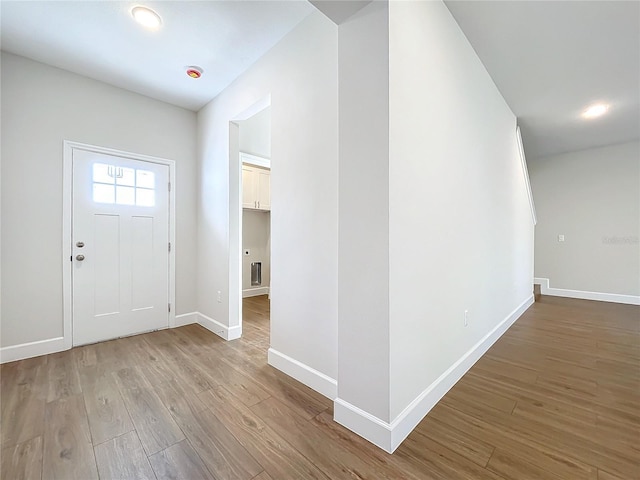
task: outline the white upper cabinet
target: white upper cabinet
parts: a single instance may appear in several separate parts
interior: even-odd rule
[[[242,164],[242,204],[243,208],[270,211],[270,170]]]
[[[257,174],[257,193],[258,209],[263,210],[270,210],[270,170],[259,169],[255,169]]]

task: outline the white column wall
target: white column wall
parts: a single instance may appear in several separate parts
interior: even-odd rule
[[[472,366],[466,363],[485,346],[490,334],[531,298],[533,273],[533,226],[515,137],[516,119],[443,2],[391,2],[390,8],[390,278],[391,418],[398,420],[438,388],[455,380],[456,368]],[[468,327],[464,326],[464,310],[468,310]]]
[[[388,2],[373,2],[340,25],[339,30],[339,204],[339,361],[338,396],[340,401],[389,422],[389,207],[389,79]],[[340,421],[339,405],[336,418]]]

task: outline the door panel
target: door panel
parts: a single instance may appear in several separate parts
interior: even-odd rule
[[[97,214],[92,216],[94,233],[93,237],[94,251],[91,257],[95,266],[93,275],[94,281],[94,304],[93,313],[97,316],[101,315],[119,313],[120,299],[118,286],[120,279],[120,216],[114,215]],[[82,265],[78,264],[78,273],[82,273],[79,268],[88,266],[92,261],[86,259],[87,263]]]
[[[250,167],[242,165],[242,204],[243,208],[250,208],[252,209],[257,208],[257,184],[253,169]]]
[[[151,288],[154,284],[153,280],[154,276],[154,267],[153,248],[148,247],[153,245],[153,227],[154,219],[151,217],[136,216],[132,218],[132,266],[131,270],[132,276],[132,308],[136,310],[153,307],[153,289]]]
[[[73,344],[78,345],[168,327],[169,255],[168,249],[169,221],[168,166],[82,150],[73,149]]]
[[[270,170],[257,170],[258,196],[258,205],[259,209],[264,210],[270,210],[271,207],[270,202],[271,195],[270,190]]]

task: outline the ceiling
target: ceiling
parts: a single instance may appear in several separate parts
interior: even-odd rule
[[[210,101],[317,7],[338,25],[370,0],[312,0],[313,5],[305,0],[161,1],[132,2],[95,0],[75,1],[18,1],[0,0],[1,45],[4,50],[196,111]],[[478,1],[444,0],[518,119],[528,159],[638,139],[640,134],[640,1]],[[163,26],[155,31],[144,30],[131,19],[130,9],[139,3],[152,8],[163,18]],[[610,104],[609,114],[586,122],[580,114],[590,104],[599,100]],[[204,69],[204,75],[195,81],[184,73],[187,65],[198,65]]]
[[[373,0],[309,0],[314,6],[337,25],[339,25],[370,3]]]
[[[1,0],[0,5],[1,27],[0,41],[3,50],[196,111],[205,105],[313,11],[314,7],[305,0],[261,1],[102,1],[98,0],[70,1],[13,1]],[[136,4],[153,8],[163,19],[162,27],[155,31],[146,30],[133,21],[130,11]],[[204,74],[197,80],[186,76],[185,66],[196,65],[203,68]]]
[[[640,1],[464,1],[456,0],[445,2],[518,119],[521,129],[527,159],[628,141],[640,138]],[[586,121],[580,115],[588,105],[596,102],[607,102],[611,107],[605,116]]]

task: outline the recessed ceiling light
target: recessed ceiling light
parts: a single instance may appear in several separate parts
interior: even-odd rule
[[[149,8],[141,6],[135,6],[131,11],[131,13],[136,22],[145,27],[149,29],[157,29],[161,25],[162,21],[160,16],[156,12]]]
[[[590,119],[598,117],[606,113],[609,109],[609,105],[603,104],[595,104],[588,107],[582,114],[583,118]]]

